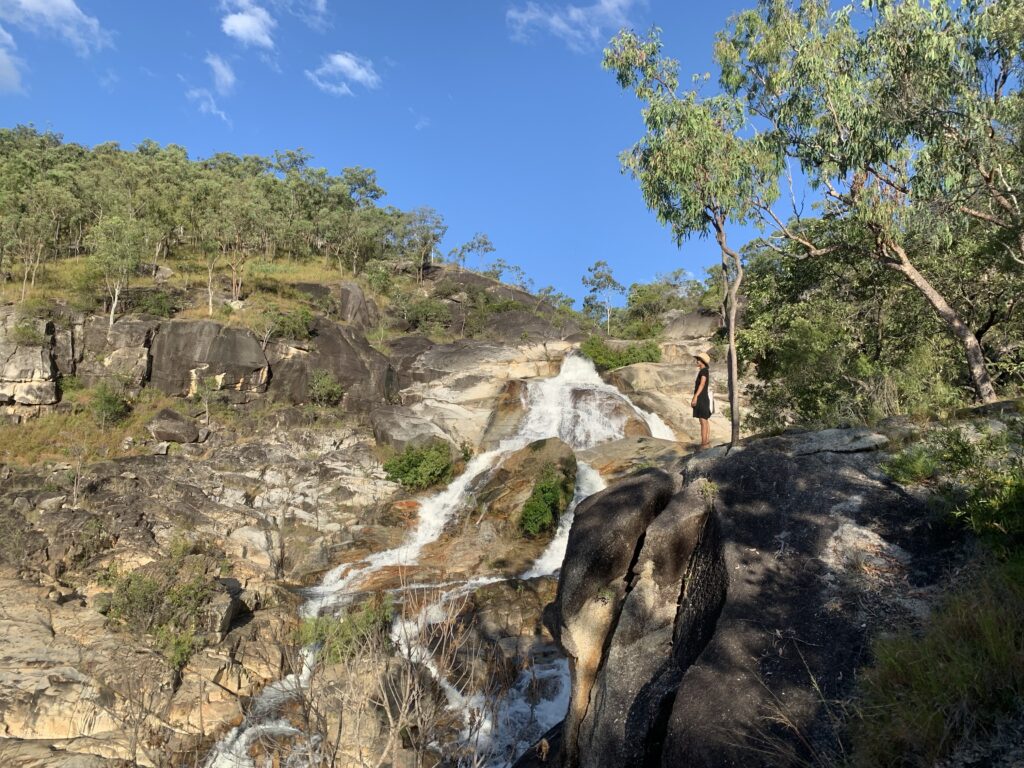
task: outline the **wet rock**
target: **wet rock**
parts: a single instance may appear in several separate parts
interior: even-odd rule
[[[171,409],[165,408],[158,412],[154,418],[145,427],[155,440],[178,443],[191,443],[199,440],[199,430],[190,419]]]
[[[510,380],[505,384],[493,410],[481,442],[481,447],[484,451],[496,448],[502,441],[511,437],[516,433],[526,411],[526,400],[528,388],[526,382],[521,380]]]

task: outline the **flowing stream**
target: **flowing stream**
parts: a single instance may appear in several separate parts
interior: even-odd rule
[[[327,573],[319,585],[307,591],[308,599],[301,609],[302,617],[316,616],[343,607],[365,578],[383,567],[415,565],[423,548],[437,539],[473,489],[481,485],[503,458],[537,440],[558,437],[577,451],[623,437],[625,420],[620,407],[595,408],[595,397],[579,398],[581,391],[597,396],[596,403],[626,403],[647,423],[653,437],[674,440],[674,434],[661,418],[637,408],[614,387],[603,382],[588,359],[573,355],[566,358],[557,376],[528,382],[524,413],[517,433],[494,449],[471,459],[463,473],[442,490],[421,500],[417,525],[400,546],[373,554],[360,562],[343,564]],[[528,673],[522,674],[475,735],[488,758],[487,766],[508,766],[515,757],[564,716],[568,703],[568,668],[564,659],[535,664]],[[299,735],[297,729],[277,716],[283,704],[308,685],[315,659],[314,648],[303,649],[301,671],[265,687],[249,709],[245,722],[228,733],[211,751],[204,768],[256,768],[248,750],[259,737]],[[595,469],[579,463],[574,498],[561,520],[551,544],[522,576],[526,578],[553,574],[561,567],[575,507],[581,501],[605,486]],[[418,643],[417,621],[397,620],[392,636],[425,664],[446,693],[450,706],[464,714],[480,710],[471,697],[464,697],[433,668],[426,647],[409,648]],[[476,579],[452,587],[440,597],[441,602],[501,579],[495,578]],[[527,687],[545,682],[558,693],[535,706],[528,701]]]

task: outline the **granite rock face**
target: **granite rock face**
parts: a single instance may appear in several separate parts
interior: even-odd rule
[[[249,330],[229,327],[210,320],[186,321],[164,322],[151,345],[152,365],[150,379],[151,384],[168,395],[191,395],[204,385],[216,390],[230,390],[249,393],[265,392],[269,380],[270,368],[260,343]]]
[[[57,379],[58,372],[52,354],[54,327],[51,321],[28,318],[19,318],[13,306],[0,307],[0,406],[9,404],[35,406],[52,404],[58,402]]]

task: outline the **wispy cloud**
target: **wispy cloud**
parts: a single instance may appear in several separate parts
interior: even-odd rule
[[[227,12],[221,20],[221,29],[227,35],[245,44],[273,50],[274,44],[272,33],[278,23],[266,9],[249,0],[224,0],[220,7]]]
[[[564,41],[570,49],[580,52],[590,50],[604,43],[609,35],[619,28],[630,25],[628,15],[633,7],[644,0],[599,0],[593,4],[585,6],[568,5],[560,6],[544,5],[531,1],[522,6],[510,8],[506,14],[506,21],[510,28],[512,39],[521,42],[527,41],[535,31],[546,32]]]
[[[20,67],[20,62],[13,52],[16,48],[14,38],[0,25],[0,92],[16,93],[22,91]]]
[[[74,0],[0,0],[0,21],[26,28],[34,33],[45,32],[59,35],[74,48],[78,54],[84,56],[113,44],[110,33],[104,29],[96,18],[87,15],[79,8]]]
[[[377,89],[381,83],[381,78],[376,72],[372,62],[349,52],[339,52],[325,56],[317,70],[305,70],[306,76],[319,88],[325,92],[340,96],[354,96],[351,85],[358,84],[370,89]]]
[[[411,107],[408,109],[414,120],[414,131],[420,131],[426,129],[431,125],[431,120],[429,116],[419,114],[416,110]]]
[[[207,88],[193,88],[186,91],[186,98],[195,104],[200,113],[217,117],[223,121],[230,127],[232,124],[226,113],[219,108],[212,93]]]
[[[219,95],[228,95],[232,90],[236,82],[236,76],[231,66],[226,61],[216,54],[208,53],[205,59],[205,63],[209,65],[212,71],[215,89]]]

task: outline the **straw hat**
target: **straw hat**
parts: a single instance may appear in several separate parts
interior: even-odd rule
[[[693,357],[698,360],[702,361],[706,365],[710,365],[710,359],[709,355],[705,352],[698,352]]]

